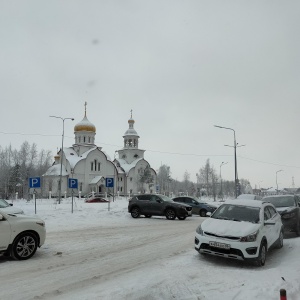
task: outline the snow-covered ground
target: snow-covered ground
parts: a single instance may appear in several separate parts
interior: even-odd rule
[[[266,265],[260,268],[242,262],[207,256],[201,256],[194,249],[194,233],[197,226],[205,218],[194,216],[183,221],[170,221],[160,217],[133,219],[127,212],[127,201],[124,197],[110,203],[110,211],[107,203],[85,203],[81,200],[75,199],[73,213],[70,199],[64,200],[60,205],[49,199],[36,200],[37,214],[45,220],[47,229],[46,243],[38,250],[34,257],[26,261],[16,261],[1,257],[0,264],[1,299],[117,299],[189,299],[230,300],[234,299],[249,300],[257,299],[272,300],[279,299],[279,289],[286,289],[288,300],[300,300],[300,266],[299,259],[300,239],[293,234],[285,235],[283,249],[273,250],[268,254]],[[35,214],[35,206],[33,202],[28,203],[24,200],[15,200],[13,205],[23,209],[26,214]]]

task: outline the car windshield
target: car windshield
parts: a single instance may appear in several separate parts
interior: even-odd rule
[[[164,195],[160,195],[160,198],[164,201],[170,202],[174,202],[172,199],[167,196]]]
[[[9,206],[9,205],[5,200],[1,199],[0,200],[0,208],[5,208]]]
[[[276,207],[286,207],[295,206],[295,204],[294,197],[282,196],[278,197],[270,197],[264,198],[264,200],[270,202]]]
[[[228,204],[222,204],[215,212],[211,217],[211,218],[227,220],[238,221],[238,222],[242,221],[254,223],[258,223],[259,221],[259,216],[260,208],[258,207],[245,206]]]

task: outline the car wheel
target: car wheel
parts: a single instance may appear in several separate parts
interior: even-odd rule
[[[133,218],[137,218],[140,217],[140,209],[137,207],[133,207],[131,210],[131,215]]]
[[[282,248],[283,246],[283,231],[281,230],[278,238],[277,243],[276,245],[278,249]]]
[[[178,216],[178,219],[181,220],[185,220],[187,218],[184,216]]]
[[[37,249],[38,245],[38,239],[36,235],[28,232],[29,233],[23,233],[16,237],[12,245],[11,255],[14,259],[21,260],[25,260],[31,258],[35,253]]]
[[[167,219],[172,220],[174,220],[176,218],[176,214],[174,210],[172,209],[167,209],[165,213]]]
[[[151,218],[153,216],[148,214],[144,216],[147,218]]]
[[[256,264],[259,266],[264,266],[265,264],[267,253],[267,245],[265,241],[262,241],[261,246],[260,244],[259,254],[258,258],[256,260]]]
[[[202,217],[206,217],[206,215],[207,211],[203,209],[201,209],[199,213],[200,216]]]

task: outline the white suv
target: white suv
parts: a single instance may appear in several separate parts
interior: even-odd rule
[[[44,244],[46,235],[45,222],[41,219],[37,217],[33,216],[29,216],[21,214],[8,214],[0,209],[0,253],[6,255],[13,257],[14,259],[23,260],[28,259],[33,256],[37,249]]]
[[[227,201],[223,204],[212,214],[210,218],[205,220],[196,230],[195,243],[195,249],[202,254],[207,254],[242,260],[254,260],[260,267],[265,264],[267,252],[272,246],[276,246],[280,249],[283,245],[283,227],[280,215],[271,203],[255,200],[248,200],[244,199],[240,200]]]

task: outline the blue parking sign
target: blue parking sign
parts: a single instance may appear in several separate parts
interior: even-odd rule
[[[106,187],[114,187],[114,178],[106,178]]]
[[[72,189],[78,189],[78,180],[74,178],[69,178],[68,181],[68,187]]]
[[[29,178],[29,188],[40,188],[41,186],[41,182],[40,177],[31,177],[33,178]]]

